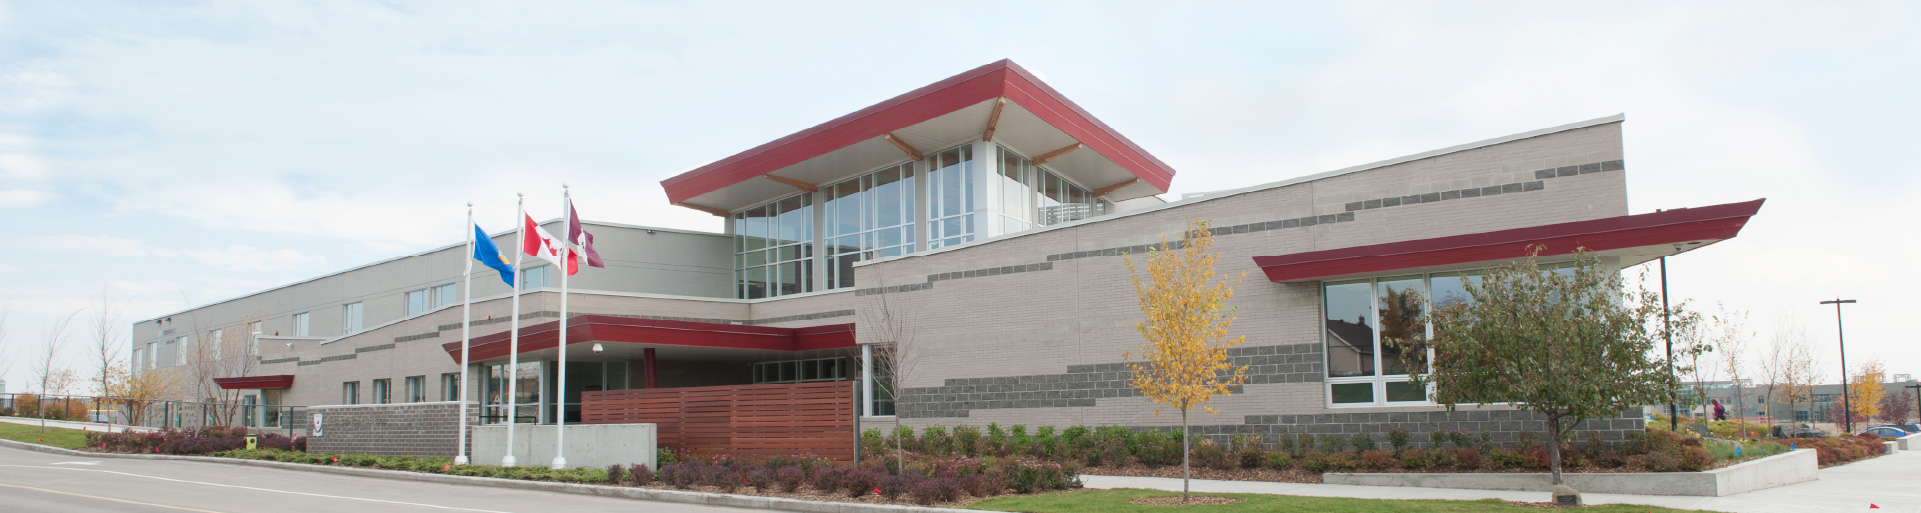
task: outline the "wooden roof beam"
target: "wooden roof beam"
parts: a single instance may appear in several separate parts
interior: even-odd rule
[[[1068,146],[1045,153],[1033,159],[1033,164],[1037,166],[1044,165],[1052,160],[1072,152],[1087,147],[1083,144],[1078,142]]]
[[[682,202],[675,205],[703,212],[722,217],[727,217],[731,214],[724,210],[715,208],[696,205]]]
[[[891,133],[884,134],[885,139],[907,154],[912,159],[918,161],[924,158],[922,153],[898,137]]]
[[[806,192],[818,192],[819,187],[815,184],[795,179],[768,174],[762,176],[773,181],[794,187]]]
[[[1142,182],[1137,178],[1126,180],[1097,189],[1091,192],[1091,195],[1097,198],[1105,196],[1125,187]]]
[[[998,98],[987,122],[983,136],[983,140],[991,142],[997,128],[997,124],[1007,100],[1005,96]]]

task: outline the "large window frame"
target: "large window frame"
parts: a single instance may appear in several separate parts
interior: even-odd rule
[[[733,226],[736,298],[757,299],[805,293],[812,289],[813,273],[814,194],[804,192],[787,196],[735,212],[728,217]]]
[[[819,382],[824,381],[843,381],[848,379],[848,363],[844,357],[822,358],[760,362],[755,363],[752,370],[752,384]]]
[[[968,143],[927,155],[928,168],[925,199],[929,250],[968,243],[976,239],[978,234],[984,232],[973,212],[978,208],[977,191],[979,187],[974,178],[975,148]]]
[[[1403,282],[1417,279],[1421,287],[1421,312],[1432,312],[1432,278],[1437,275],[1448,276],[1463,273],[1424,273],[1411,275],[1386,276],[1354,280],[1322,282],[1320,300],[1323,367],[1323,392],[1324,406],[1330,409],[1367,408],[1434,405],[1432,384],[1423,388],[1421,400],[1394,400],[1395,395],[1404,394],[1409,390],[1396,388],[1409,386],[1410,380],[1404,369],[1392,369],[1397,360],[1391,361],[1383,344],[1384,322],[1382,318],[1383,282]],[[1333,376],[1334,356],[1330,348],[1341,331],[1357,335],[1356,328],[1337,330],[1328,325],[1338,320],[1330,318],[1331,288],[1350,286],[1366,283],[1368,312],[1364,318],[1369,345],[1366,349],[1370,361],[1359,362],[1366,375]],[[1367,385],[1368,401],[1337,401],[1337,396],[1354,397],[1356,385]],[[1433,322],[1429,319],[1421,326],[1421,335],[1426,341],[1433,338]],[[1425,361],[1433,362],[1433,350],[1429,347]]]
[[[820,203],[824,220],[821,227],[823,252],[827,265],[822,290],[844,289],[854,286],[853,269],[856,262],[911,254],[916,251],[919,226],[915,219],[918,205],[916,166],[914,161],[905,161],[880,168],[821,188]]]
[[[997,204],[1002,235],[1021,231],[1102,216],[1113,210],[1112,203],[1093,195],[1092,190],[1044,166],[1035,166],[1030,158],[1004,146],[996,145],[1000,160],[997,169],[996,186]]]
[[[342,305],[342,336],[351,335],[362,331],[364,327],[364,302],[353,302]]]
[[[293,336],[300,337],[311,337],[311,317],[310,312],[301,312],[291,316],[291,319]]]

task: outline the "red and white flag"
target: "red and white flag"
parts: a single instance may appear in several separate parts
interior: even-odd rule
[[[529,216],[524,216],[525,231],[522,251],[527,255],[535,256],[548,261],[556,266],[565,270],[566,274],[571,275],[577,272],[576,259],[572,253],[567,251],[561,240],[547,233]],[[565,262],[563,265],[563,254]]]

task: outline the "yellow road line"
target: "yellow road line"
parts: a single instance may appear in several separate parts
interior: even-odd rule
[[[193,512],[206,513],[221,513],[215,511],[172,506],[119,499],[46,489],[23,486],[4,484],[0,484],[0,487],[16,488],[43,492],[57,494],[97,499],[122,503]]]

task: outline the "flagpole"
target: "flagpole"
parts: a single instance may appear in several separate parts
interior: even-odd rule
[[[510,362],[504,377],[508,383],[508,394],[504,399],[507,405],[507,421],[506,454],[502,461],[502,466],[511,467],[516,465],[516,460],[513,454],[515,425],[517,421],[517,399],[518,343],[520,307],[520,289],[525,272],[520,269],[524,255],[524,228],[525,224],[524,195],[517,192],[517,209],[519,218],[515,219],[516,231],[516,253],[510,324]]]
[[[568,275],[574,270],[569,266],[573,258],[571,246],[563,237],[563,253],[560,266],[561,282],[559,337],[557,344],[558,362],[556,425],[556,437],[555,456],[549,468],[556,469],[568,468],[564,453],[564,428],[567,393],[566,383],[567,377],[568,313]],[[563,183],[563,204],[565,211],[566,224],[560,228],[564,231],[573,223],[570,192],[567,185]]]
[[[472,202],[468,202],[467,223],[465,229],[467,241],[467,254],[463,288],[465,295],[463,304],[461,372],[458,387],[459,404],[457,408],[458,424],[458,453],[453,463],[463,465],[470,463],[467,454],[466,408],[469,400],[467,386],[469,378],[468,372],[470,364],[470,336],[473,262],[476,226],[473,220]]]

